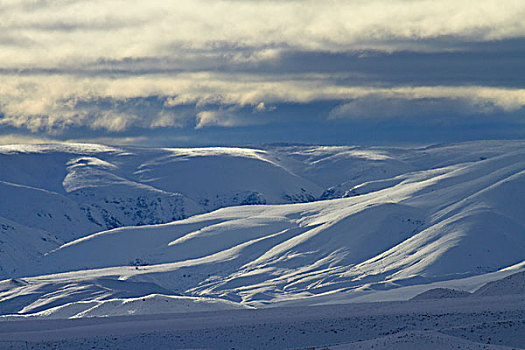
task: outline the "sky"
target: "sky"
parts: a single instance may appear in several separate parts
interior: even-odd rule
[[[330,144],[418,144],[486,139],[525,139],[525,0],[352,0],[230,0],[124,1],[102,0],[0,0],[0,144],[65,141],[158,146],[245,145],[280,142]]]

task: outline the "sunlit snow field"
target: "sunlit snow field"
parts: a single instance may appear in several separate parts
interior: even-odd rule
[[[69,144],[0,146],[0,305],[0,347],[116,348],[141,348],[141,344],[159,348],[294,348],[328,345],[332,349],[377,348],[407,348],[432,342],[444,348],[496,349],[500,346],[525,347],[525,145],[523,141],[481,141],[420,147],[373,147],[270,145],[253,148],[168,149]]]

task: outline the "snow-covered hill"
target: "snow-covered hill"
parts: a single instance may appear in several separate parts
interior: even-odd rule
[[[115,148],[96,145],[74,144],[56,144],[52,145],[32,145],[0,146],[0,182],[2,193],[0,215],[39,228],[65,235],[66,240],[101,230],[124,226],[163,223],[184,218],[199,212],[210,211],[220,207],[249,204],[275,204],[314,201],[322,191],[321,187],[288,171],[280,164],[273,161],[265,150],[230,148],[175,149]]]
[[[521,272],[519,273],[513,274],[503,279],[490,282],[475,291],[475,296],[494,296],[510,294],[525,294],[525,272]]]
[[[171,309],[175,300],[182,299],[178,310],[184,311],[188,305],[206,310],[213,304],[202,302],[195,306],[195,299],[155,296],[143,298],[132,298],[125,304],[117,300],[89,303],[94,308],[86,313],[109,312],[120,312],[121,316],[114,316],[93,318],[55,319],[32,317],[8,316],[18,322],[2,322],[0,329],[0,348],[7,349],[223,349],[438,349],[446,350],[463,349],[525,349],[525,296],[509,295],[507,296],[396,302],[362,303],[300,307],[225,310],[183,313],[140,315],[144,307],[160,312]],[[59,309],[54,316],[64,316],[75,310],[75,305],[67,305]]]
[[[2,314],[53,314],[57,310],[69,310],[62,315],[100,315],[112,308],[133,312],[141,297],[155,305],[160,302],[176,305],[185,297],[200,300],[211,307],[259,307],[300,303],[304,305],[348,300],[389,290],[428,285],[475,276],[492,280],[492,273],[525,261],[525,141],[490,141],[419,148],[385,148],[302,146],[266,146],[258,149],[224,148],[175,149],[118,148],[76,144],[0,147],[0,217],[14,229],[0,238],[19,248],[4,250],[0,243],[0,277],[17,279],[2,282],[0,301]],[[99,311],[87,313],[86,305]],[[121,293],[119,287],[133,292]]]

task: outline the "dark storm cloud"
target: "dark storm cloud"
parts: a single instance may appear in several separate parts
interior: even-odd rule
[[[287,79],[291,76],[297,77],[303,74],[329,74],[334,83],[342,85],[365,85],[378,84],[427,86],[438,85],[473,85],[521,88],[525,86],[525,38],[491,42],[477,43],[463,42],[461,50],[446,52],[426,52],[398,51],[390,53],[379,51],[364,50],[335,53],[328,52],[284,50],[274,57],[262,60],[241,62],[231,60],[232,52],[226,49],[206,51],[199,50],[186,52],[186,57],[177,58],[169,57],[146,57],[126,58],[118,60],[101,59],[83,64],[73,63],[67,66],[44,68],[0,69],[0,74],[23,75],[60,74],[85,76],[130,75],[173,75],[192,72],[243,73],[269,76],[275,80]],[[252,48],[232,49],[232,51],[244,53],[247,58],[256,49]]]

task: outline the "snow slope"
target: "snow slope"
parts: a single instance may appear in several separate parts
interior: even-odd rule
[[[430,289],[413,297],[411,300],[441,299],[446,298],[458,298],[482,296],[499,296],[517,294],[525,294],[525,271],[510,274],[510,276],[488,282],[476,290],[472,293],[466,291],[447,288],[438,288]]]
[[[59,242],[67,242],[97,232],[118,227],[164,223],[182,219],[195,214],[212,210],[219,207],[243,204],[288,203],[314,200],[322,191],[320,187],[289,172],[280,165],[265,158],[266,152],[261,150],[226,148],[179,149],[114,148],[100,145],[80,144],[52,144],[48,145],[24,145],[0,146],[0,217],[38,231],[45,231]],[[0,254],[0,277],[12,277],[4,272],[21,260],[32,261],[33,254],[25,254],[21,251],[20,256]],[[58,244],[47,250],[57,248]]]
[[[0,276],[13,276],[17,274],[20,269],[28,268],[27,264],[31,264],[38,260],[42,255],[60,246],[63,242],[53,235],[45,231],[31,228],[12,221],[0,216]]]
[[[470,296],[472,294],[466,291],[461,291],[453,289],[445,288],[435,288],[426,291],[415,296],[410,300],[423,300],[432,299],[455,298],[462,298]]]
[[[117,317],[58,319],[32,319],[3,322],[0,328],[0,348],[13,349],[208,349],[376,349],[525,349],[525,296],[506,296],[400,302],[369,303],[338,305],[325,305],[317,307],[295,307],[249,310],[228,310],[170,314],[144,315],[137,314]],[[148,302],[132,300],[134,304]]]
[[[267,146],[256,149],[228,148],[176,149],[114,148],[92,145],[0,146],[0,160],[8,165],[0,170],[4,199],[0,200],[0,216],[20,226],[13,226],[30,241],[50,237],[47,243],[7,254],[0,251],[0,266],[13,266],[1,272],[5,280],[0,295],[1,314],[60,315],[70,317],[123,313],[135,310],[138,300],[147,299],[152,311],[160,300],[176,306],[182,296],[220,307],[260,307],[293,304],[309,305],[372,298],[414,288],[396,295],[404,300],[426,290],[478,276],[477,286],[494,279],[493,273],[525,261],[525,141],[489,141],[418,148],[380,148],[301,146]],[[51,164],[47,177],[40,182],[27,172]],[[123,284],[133,292],[120,293]],[[50,215],[33,215],[41,209]],[[99,281],[118,281],[115,285]]]
[[[3,195],[0,204],[0,215],[15,220],[23,221],[31,226],[65,235],[66,240],[71,240],[71,231],[77,231],[77,236],[115,227],[168,222],[220,207],[245,204],[286,203],[314,201],[323,188],[291,173],[267,157],[264,150],[227,148],[177,149],[116,148],[85,144],[55,144],[51,145],[24,145],[0,146],[0,182]]]
[[[507,346],[495,345],[476,342],[435,332],[411,331],[413,332],[402,332],[386,336],[380,338],[353,343],[343,344],[328,347],[329,350],[349,350],[360,349],[393,350],[430,349],[438,350],[459,349],[472,350],[477,349],[482,350],[493,350],[516,349]]]
[[[510,294],[525,294],[525,272],[513,274],[503,279],[490,282],[476,290],[474,294],[478,296],[492,296]]]

